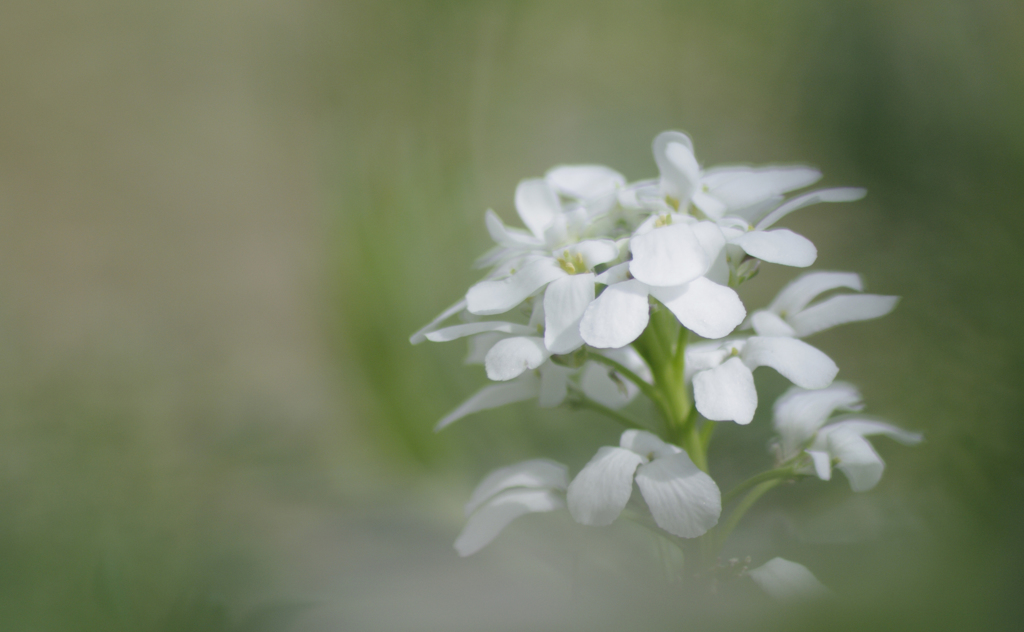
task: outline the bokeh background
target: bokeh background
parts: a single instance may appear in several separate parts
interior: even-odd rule
[[[824,629],[1011,629],[1021,618],[1024,425],[1021,280],[1024,180],[1024,5],[1014,0],[575,2],[381,2],[283,0],[152,3],[8,0],[0,10],[0,628],[7,630],[215,630]],[[871,291],[904,297],[893,316],[824,333],[814,340],[864,392],[870,411],[927,437],[916,449],[876,441],[889,469],[877,489],[854,497],[842,480],[783,488],[751,514],[726,553],[762,562],[776,554],[804,563],[838,593],[833,601],[785,609],[743,592],[711,599],[684,593],[650,535],[626,524],[587,530],[558,515],[523,517],[482,553],[462,561],[451,548],[470,489],[489,468],[546,455],[578,467],[618,434],[613,424],[582,412],[540,411],[529,403],[469,418],[435,436],[433,422],[486,381],[479,367],[463,367],[460,344],[409,346],[408,336],[478,279],[469,263],[489,246],[482,219],[486,207],[514,222],[514,185],[559,163],[606,162],[633,179],[656,175],[649,141],[664,128],[690,132],[702,163],[809,163],[825,171],[824,185],[863,185],[871,193],[862,203],[806,208],[785,221],[820,248],[816,269],[858,270]],[[749,428],[722,427],[711,458],[724,485],[768,465],[769,420],[762,414]],[[743,288],[748,307],[765,303],[795,272],[775,266]],[[758,380],[765,402],[786,385],[765,369]]]

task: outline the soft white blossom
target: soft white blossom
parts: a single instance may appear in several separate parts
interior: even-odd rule
[[[660,133],[653,143],[654,156],[660,172],[656,197],[653,185],[645,185],[632,196],[640,203],[645,203],[655,212],[666,204],[683,211],[691,204],[705,217],[718,222],[729,245],[724,253],[735,271],[744,254],[767,262],[805,268],[815,261],[818,251],[809,240],[787,229],[769,230],[775,223],[794,210],[822,202],[845,202],[861,199],[865,193],[864,189],[850,188],[825,189],[808,193],[783,203],[784,194],[811,185],[822,176],[816,169],[803,166],[775,166],[756,168],[744,166],[722,166],[702,171],[694,154],[692,142],[684,133],[671,131]]]
[[[799,601],[827,596],[832,592],[818,580],[809,569],[798,563],[776,557],[759,567],[746,571],[752,580],[766,593],[772,598],[782,601]]]
[[[580,334],[585,343],[598,348],[618,348],[633,342],[645,329],[649,320],[649,296],[656,298],[674,314],[683,326],[706,338],[712,339],[724,337],[743,321],[746,312],[736,292],[705,277],[725,242],[720,229],[712,222],[701,222],[679,214],[668,213],[649,219],[637,229],[630,241],[631,261],[613,267],[598,276],[596,281],[609,285],[602,294],[587,307],[580,321]]]
[[[538,459],[523,462],[493,471],[477,486],[465,507],[467,523],[455,542],[454,547],[461,557],[468,556],[480,550],[494,539],[513,520],[527,513],[548,512],[565,507],[563,496],[568,480],[568,469],[565,465],[545,459]]]
[[[618,191],[626,184],[626,178],[616,171],[604,165],[562,165],[550,169],[545,175],[545,179],[554,190],[561,196],[577,203],[585,208],[589,217],[593,218],[610,210],[617,202]]]
[[[652,143],[653,152],[660,174],[658,185],[661,194],[678,203],[679,209],[691,202],[706,216],[716,220],[728,215],[736,215],[769,201],[780,201],[782,194],[811,185],[821,178],[821,173],[813,168],[801,166],[778,166],[755,168],[744,166],[722,166],[702,171],[694,154],[692,140],[682,132],[668,131],[658,135]]]
[[[542,289],[545,318],[543,346],[548,353],[565,354],[583,345],[579,330],[579,323],[586,308],[595,297],[595,267],[615,260],[621,254],[614,240],[582,238],[590,220],[586,207],[578,206],[566,212],[556,190],[546,178],[522,181],[516,190],[516,209],[531,233],[506,228],[492,211],[486,215],[488,228],[499,249],[489,256],[503,264],[484,280],[470,288],[466,296],[466,311],[476,315],[493,315],[508,312]],[[585,176],[594,167],[564,167],[553,172],[552,179],[580,192],[602,179],[595,177],[589,181],[577,172],[582,169]],[[506,350],[514,353],[507,359],[513,365],[534,368],[538,365],[536,352],[524,341],[513,348],[510,342]],[[505,376],[491,379],[509,379],[517,374],[510,369],[496,374]],[[613,177],[607,196],[612,194],[616,181]]]
[[[822,388],[830,384],[838,372],[838,367],[827,355],[803,341],[783,336],[754,336],[747,338],[690,345],[686,350],[686,369],[688,378],[693,382],[695,407],[705,418],[716,421],[734,421],[740,424],[748,424],[753,418],[757,405],[757,395],[752,371],[760,366],[769,366],[797,385],[810,389]]]
[[[884,468],[884,463],[866,437],[876,435],[884,435],[906,445],[913,445],[922,441],[922,435],[904,430],[883,422],[851,415],[846,415],[826,425],[832,414],[838,410],[859,410],[861,406],[860,395],[854,387],[845,383],[837,383],[828,388],[817,391],[807,391],[797,388],[790,389],[775,403],[774,424],[780,439],[781,458],[790,459],[803,448],[813,463],[803,469],[808,473],[813,472],[823,480],[831,480],[833,465],[844,472],[854,492],[870,490],[880,481]]]
[[[624,407],[638,394],[639,389],[635,384],[618,376],[613,368],[593,360],[586,360],[582,366],[574,368],[562,366],[548,360],[539,365],[535,371],[528,370],[508,381],[485,386],[441,419],[433,430],[438,431],[468,415],[514,403],[537,399],[539,407],[556,407],[565,401],[570,391],[578,392],[582,396],[613,409]],[[647,382],[653,380],[650,369],[632,346],[620,349],[611,349],[598,352],[616,361]],[[479,343],[472,348],[469,363],[486,363],[494,348],[503,342],[522,338],[492,337],[482,334],[470,340]]]
[[[717,523],[721,510],[721,494],[715,482],[695,465],[686,452],[675,446],[664,442],[648,431],[628,430],[621,435],[619,447],[602,447],[573,480],[568,487],[567,498],[570,513],[577,522],[587,525],[606,525],[612,523],[624,509],[631,495],[634,477],[657,525],[672,534],[688,538],[700,536]]]
[[[812,272],[797,278],[782,289],[767,309],[754,312],[749,319],[750,324],[758,335],[789,336],[802,338],[838,325],[881,317],[891,312],[899,301],[899,297],[868,294],[837,294],[811,305],[823,293],[843,288],[859,292],[864,289],[859,275],[852,273],[828,272]]]

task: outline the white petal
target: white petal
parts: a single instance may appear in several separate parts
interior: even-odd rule
[[[463,557],[473,554],[491,542],[513,520],[527,513],[547,512],[562,508],[564,504],[560,496],[553,492],[546,490],[517,489],[502,493],[470,517],[465,527],[456,540],[454,546],[459,555]]]
[[[859,275],[852,273],[828,272],[811,272],[803,275],[786,285],[777,295],[768,308],[772,312],[784,316],[794,314],[802,310],[821,293],[838,288],[847,288],[857,291],[862,291],[862,284]]]
[[[812,459],[814,470],[817,476],[822,480],[829,481],[832,473],[831,462],[832,457],[828,452],[816,450],[806,450],[806,452]]]
[[[501,245],[496,245],[477,258],[471,265],[471,269],[481,269],[499,265],[509,258],[516,256],[521,253],[518,249],[514,250]]]
[[[743,209],[793,190],[808,186],[821,179],[821,173],[815,169],[801,166],[734,169],[727,179],[724,173],[720,173],[718,178],[712,178],[708,185],[709,193],[723,202],[729,210]],[[705,184],[709,180],[705,176]]]
[[[424,327],[413,334],[410,338],[410,343],[416,345],[426,340],[426,334],[436,328],[438,324],[451,317],[466,308],[467,304],[466,299],[462,299],[457,302],[445,310]]]
[[[774,404],[774,427],[782,437],[784,451],[787,456],[792,454],[797,448],[812,437],[836,410],[856,410],[861,408],[861,395],[854,386],[843,382],[836,382],[826,388],[809,391],[794,387],[782,395]]]
[[[569,368],[556,365],[551,362],[546,362],[539,367],[541,378],[538,405],[543,408],[550,408],[560,405],[566,398],[568,391],[568,385],[569,375],[575,370]]]
[[[714,339],[724,337],[733,331],[743,320],[746,314],[745,308],[734,290],[725,286],[719,285],[702,276],[684,285],[669,288],[651,287],[650,293],[672,311],[682,324],[688,329],[705,338]]]
[[[568,469],[566,465],[547,459],[535,459],[522,462],[492,471],[476,487],[465,507],[465,515],[468,516],[490,498],[507,489],[517,487],[558,489],[563,490],[568,486]]]
[[[797,334],[794,329],[778,315],[770,311],[765,310],[761,310],[754,313],[749,321],[757,335],[762,336],[784,336],[793,337]]]
[[[536,329],[525,325],[498,321],[484,321],[452,326],[440,329],[426,334],[427,339],[434,342],[445,342],[467,336],[488,332],[498,332],[516,335],[527,335],[537,333]]]
[[[753,168],[746,165],[718,165],[704,170],[701,179],[703,186],[710,190],[723,185],[737,178],[741,178],[750,172]]]
[[[625,184],[626,180],[624,176],[611,168],[601,165],[561,165],[550,169],[545,176],[547,182],[560,193],[568,197],[584,200],[601,197],[615,192],[617,188]]]
[[[699,412],[708,419],[718,421],[732,420],[740,424],[747,424],[752,421],[757,405],[757,394],[751,370],[738,357],[734,357],[715,368],[697,373],[693,379],[695,404]]]
[[[617,409],[629,403],[638,392],[638,388],[631,382],[622,377],[612,378],[615,369],[589,360],[584,366],[580,381],[580,386],[584,394],[588,398],[612,409]]]
[[[605,446],[589,461],[569,485],[567,492],[567,502],[570,513],[577,522],[585,525],[600,526],[610,524],[617,518],[627,503],[632,492],[633,476],[637,466],[646,460],[632,451],[621,448]]]
[[[805,567],[797,563],[776,557],[760,567],[748,571],[751,578],[760,588],[772,598],[782,600],[798,600],[818,598],[828,595],[831,591],[826,587]]]
[[[713,220],[717,220],[722,218],[728,210],[726,204],[717,198],[708,194],[700,190],[696,190],[692,197],[692,202],[704,215]]]
[[[843,295],[835,296],[790,316],[789,321],[800,337],[805,337],[838,325],[881,317],[891,312],[899,301],[899,297],[865,294],[861,295]]]
[[[648,459],[666,458],[682,452],[681,448],[664,442],[651,432],[635,429],[630,429],[623,432],[620,438],[620,447],[634,452]]]
[[[688,136],[679,132],[667,131],[659,134],[653,141],[653,152],[660,174],[660,192],[679,201],[681,206],[689,201],[692,195],[698,189],[700,178],[700,170],[692,149],[692,143]]]
[[[543,238],[546,247],[550,250],[555,249],[569,242],[570,229],[569,228],[569,219],[564,212],[555,217],[544,231]]]
[[[880,481],[884,468],[884,462],[867,440],[857,433],[842,428],[838,428],[827,434],[827,443],[828,451],[832,457],[838,461],[837,466],[847,477],[854,492],[866,491],[872,488]]]
[[[631,210],[637,210],[643,208],[643,206],[637,196],[637,185],[632,183],[631,185],[618,189],[618,194],[616,198],[618,202],[623,208]]]
[[[722,342],[698,342],[687,346],[685,352],[685,363],[686,381],[690,380],[694,373],[719,366],[731,356],[731,350],[723,347]]]
[[[721,510],[721,493],[712,478],[697,468],[686,452],[681,451],[671,456],[659,458],[638,468],[636,474],[636,481],[657,525],[672,534],[690,539],[702,535],[717,523]]]
[[[719,284],[724,285],[728,284],[730,272],[726,249],[723,249],[710,265],[708,270],[704,275],[705,278]]]
[[[594,300],[595,295],[594,274],[567,275],[550,283],[545,291],[544,300],[545,324],[544,340],[548,350],[554,354],[565,354],[585,344],[579,332],[579,324],[588,305]]]
[[[705,272],[710,262],[698,239],[692,228],[684,224],[672,224],[632,238],[629,244],[634,257],[630,264],[630,271],[635,278],[650,285],[665,286],[680,285],[700,276]]]
[[[848,202],[862,199],[866,194],[866,190],[859,188],[835,188],[811,192],[793,199],[780,206],[760,221],[756,226],[756,230],[765,230],[793,211],[804,207],[822,202]]]
[[[574,245],[566,249],[574,254],[579,254],[583,259],[587,269],[592,269],[596,266],[602,264],[612,261],[619,257],[619,249],[615,242],[611,240],[587,240]]]
[[[649,383],[653,383],[653,375],[649,367],[637,351],[632,346],[628,346],[619,348],[600,351],[601,355],[611,358],[630,370],[639,377]]]
[[[625,262],[611,267],[596,277],[596,281],[606,285],[610,285],[626,281],[630,279],[629,272],[629,262]]]
[[[848,419],[828,425],[828,429],[849,431],[862,436],[884,435],[906,445],[916,445],[924,439],[922,434],[913,432],[882,422],[872,420],[852,419]]]
[[[729,217],[742,219],[747,224],[745,230],[751,227],[756,223],[758,219],[766,215],[780,205],[785,197],[780,195],[774,196],[754,205],[741,209],[736,209],[730,210],[728,215],[723,219],[728,219]]]
[[[492,239],[499,245],[508,248],[522,249],[523,248],[538,248],[543,246],[543,242],[534,236],[524,231],[515,230],[507,228],[493,210],[489,209],[485,214],[485,223],[488,231]]]
[[[535,337],[515,337],[501,340],[490,349],[485,358],[485,366],[488,378],[495,381],[507,381],[519,376],[525,371],[539,367],[550,355],[544,344],[543,338]]]
[[[567,275],[554,259],[544,258],[531,262],[511,276],[497,281],[483,281],[470,288],[466,296],[467,310],[474,314],[487,315],[503,313],[515,307],[532,294],[549,282]]]
[[[587,397],[610,408],[617,409],[629,403],[639,392],[638,387],[632,382],[616,374],[614,370],[606,365],[588,360],[584,367],[580,382],[580,386]],[[654,381],[650,368],[635,349],[631,345],[619,348],[603,350],[599,353],[616,361],[650,384]]]
[[[543,300],[532,300],[532,308],[530,318],[528,325],[535,328],[539,333],[542,329],[544,324],[545,318],[543,303]]]
[[[516,188],[515,197],[515,206],[520,217],[528,229],[538,238],[543,239],[546,230],[556,218],[563,212],[556,193],[544,179],[523,179]]]
[[[816,389],[829,386],[838,372],[838,368],[832,360],[821,351],[800,340],[786,337],[763,337],[757,336],[749,339],[741,354],[746,365],[753,369],[759,366],[768,366],[773,368],[796,385],[809,389]]]
[[[562,215],[566,218],[568,233],[578,239],[582,236],[584,232],[590,224],[591,220],[589,214],[589,209],[579,206],[565,211]]]
[[[801,236],[786,229],[778,229],[769,231],[751,231],[731,241],[750,255],[767,262],[797,267],[807,267],[814,263],[818,252],[812,242]]]
[[[720,253],[726,244],[726,238],[722,230],[716,223],[708,221],[702,221],[694,224],[691,227],[707,258],[708,266],[719,257]]]
[[[464,361],[465,364],[484,364],[486,355],[497,342],[507,337],[504,333],[481,333],[470,338],[468,342],[469,351]]]
[[[625,346],[635,340],[647,326],[649,319],[648,287],[635,279],[609,286],[588,306],[580,323],[580,332],[582,337],[589,345],[599,348],[616,348]]]
[[[490,281],[503,279],[512,275],[516,270],[520,270],[535,262],[547,259],[551,259],[549,255],[526,251],[506,249],[497,246],[498,250],[503,250],[506,254],[485,276],[483,280]]]
[[[533,374],[525,374],[521,379],[501,384],[489,385],[484,387],[439,421],[433,429],[436,433],[455,421],[475,412],[496,408],[508,404],[531,399],[537,397],[539,392],[539,382]]]
[[[663,213],[659,213],[651,212],[647,217],[633,232],[633,237],[648,233],[662,225],[663,217],[667,216],[669,220],[665,225],[673,224],[675,216],[677,215],[675,211],[670,210]],[[687,225],[691,224],[687,222],[680,222]]]
[[[830,386],[816,390],[806,390],[795,387],[791,388],[778,399],[774,406],[774,416],[777,428],[800,426],[810,428],[812,435],[837,410],[858,410],[862,407],[860,394],[856,387],[846,382],[834,382]]]

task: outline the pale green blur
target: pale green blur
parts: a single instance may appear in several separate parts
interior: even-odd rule
[[[1019,618],[1024,436],[1021,266],[1024,183],[1024,7],[1004,0],[912,2],[287,2],[13,2],[0,13],[0,630],[391,630],[664,629],[864,630],[1009,629]],[[481,368],[462,366],[462,343],[409,345],[407,337],[480,278],[470,263],[490,246],[482,218],[488,207],[513,224],[515,183],[560,163],[604,162],[634,179],[656,176],[649,142],[665,128],[690,132],[702,163],[809,163],[824,170],[823,184],[867,187],[864,202],[804,208],[782,222],[819,246],[817,269],[859,271],[871,292],[903,296],[895,314],[812,338],[863,392],[869,412],[927,437],[914,449],[875,440],[888,468],[877,489],[854,496],[842,477],[777,489],[752,510],[724,553],[760,563],[777,555],[805,564],[839,596],[833,601],[783,611],[743,585],[710,597],[682,592],[651,535],[627,523],[587,529],[560,515],[524,517],[476,556],[462,560],[451,550],[471,488],[489,469],[544,455],[580,468],[599,446],[615,443],[618,428],[588,413],[514,406],[468,418],[435,435],[433,423],[486,381]],[[767,405],[751,425],[720,427],[710,454],[712,472],[724,488],[770,465]],[[796,271],[771,265],[741,291],[748,308],[764,305]],[[767,368],[758,371],[763,403],[787,386]]]

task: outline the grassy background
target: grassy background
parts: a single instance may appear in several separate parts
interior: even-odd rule
[[[0,460],[0,628],[14,630],[611,629],[621,624],[650,629],[999,629],[1019,619],[1022,466],[1021,201],[1024,195],[1024,10],[1011,1],[853,2],[283,2],[15,2],[0,10]],[[666,581],[650,537],[625,525],[589,531],[558,516],[526,517],[479,555],[460,561],[450,549],[469,490],[487,469],[544,454],[580,467],[617,429],[590,415],[516,406],[465,420],[436,436],[433,422],[486,381],[480,369],[461,367],[461,344],[408,346],[407,337],[477,280],[470,261],[489,246],[481,215],[489,206],[511,222],[514,184],[557,163],[606,162],[633,179],[655,175],[649,142],[670,127],[691,133],[702,162],[809,162],[825,171],[824,184],[866,186],[870,195],[861,203],[807,208],[786,222],[819,246],[817,269],[858,270],[871,291],[904,297],[893,316],[821,334],[814,340],[864,392],[870,411],[927,436],[914,450],[877,441],[889,467],[878,489],[853,497],[842,481],[785,488],[751,516],[726,553],[762,561],[777,554],[805,563],[841,595],[835,602],[783,612],[753,598],[709,603]],[[750,428],[721,427],[712,456],[723,485],[767,464],[768,419],[761,415]],[[764,304],[794,273],[774,266],[743,290],[748,307]],[[765,402],[786,384],[768,371],[758,378]]]

